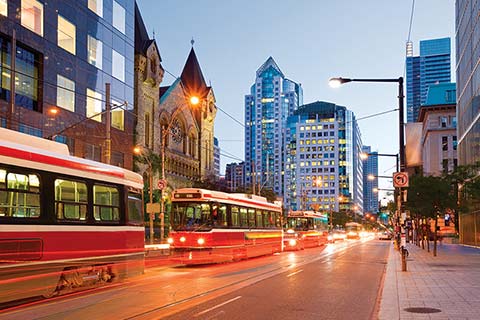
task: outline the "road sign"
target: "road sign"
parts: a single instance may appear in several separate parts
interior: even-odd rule
[[[158,189],[162,190],[166,188],[167,184],[167,181],[164,179],[159,179],[157,183],[157,185]]]
[[[393,183],[394,187],[398,188],[399,187],[408,187],[409,183],[409,178],[407,173],[405,172],[395,172],[393,176]]]
[[[146,212],[150,214],[159,213],[160,211],[160,203],[147,203],[146,206]]]

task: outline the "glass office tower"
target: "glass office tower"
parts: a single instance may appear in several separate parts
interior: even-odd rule
[[[299,210],[332,211],[345,210],[361,212],[363,207],[363,176],[362,163],[359,156],[361,151],[361,139],[359,129],[353,112],[342,106],[338,106],[332,103],[318,101],[302,106],[288,118],[285,139],[285,187],[284,199],[285,207],[289,210]]]
[[[265,63],[257,70],[255,82],[251,87],[250,94],[245,96],[245,170],[246,174],[245,181],[247,187],[251,187],[257,191],[264,188],[272,189],[279,196],[283,195],[284,173],[284,150],[283,141],[287,117],[292,114],[303,101],[303,91],[300,85],[286,78],[272,57],[269,57]]]
[[[378,188],[378,152],[372,152],[370,146],[363,146],[361,151],[369,156],[363,161],[363,195],[364,211],[372,213],[378,213],[379,209],[379,205],[378,192],[374,192],[375,189]]]
[[[420,56],[413,56],[413,45],[411,42],[407,43],[406,74],[407,108],[407,122],[413,122],[417,121],[420,106],[425,103],[429,84],[447,83],[451,81],[451,59],[450,38],[442,38],[438,39],[424,40],[420,41]]]

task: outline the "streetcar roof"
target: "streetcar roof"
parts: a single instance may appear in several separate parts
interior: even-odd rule
[[[227,193],[219,191],[210,190],[198,188],[183,188],[179,189],[175,189],[172,201],[197,201],[201,200],[206,201],[220,201],[225,203],[242,205],[248,205],[258,207],[266,208],[277,211],[281,211],[281,206],[273,203],[268,202],[266,198],[254,195],[247,194],[233,193]],[[195,197],[181,197],[180,194],[186,194],[195,195]]]
[[[107,181],[126,185],[137,188],[143,188],[143,178],[138,174],[123,168],[95,161],[69,155],[68,145],[33,136],[0,127],[0,162],[24,167],[53,172],[62,173],[75,176]]]

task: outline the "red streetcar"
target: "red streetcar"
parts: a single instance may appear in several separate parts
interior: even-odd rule
[[[205,264],[232,261],[276,253],[282,251],[281,206],[267,202],[265,198],[253,195],[241,194],[231,194],[222,192],[191,188],[186,188],[173,191],[171,223],[173,229],[170,233],[169,242],[174,251],[176,261],[185,264]]]
[[[310,211],[292,211],[288,214],[284,237],[284,249],[287,250],[302,250],[300,249],[315,247],[323,245],[327,243],[328,233],[327,229],[328,219],[326,215]]]
[[[110,282],[143,272],[144,262],[144,238],[142,193],[143,181],[140,175],[118,167],[70,156],[67,145],[0,128],[0,303],[35,296],[50,296]]]

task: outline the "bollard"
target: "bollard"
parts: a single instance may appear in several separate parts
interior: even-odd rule
[[[401,246],[400,250],[401,250],[402,269],[402,272],[407,271],[407,265],[406,260],[407,252],[408,252],[406,248],[403,247],[405,246]]]

